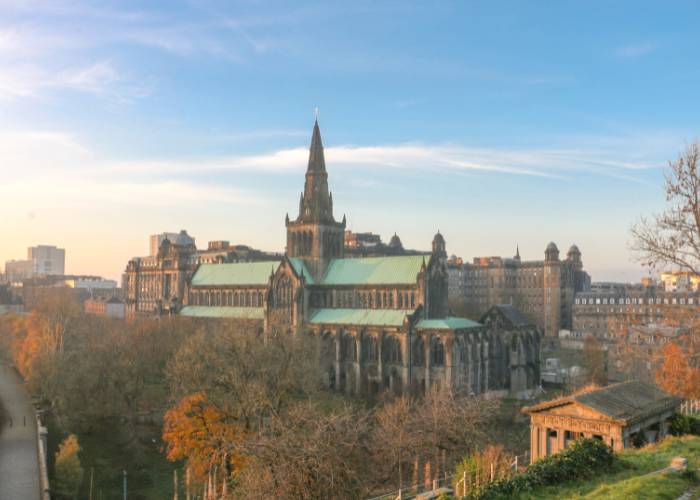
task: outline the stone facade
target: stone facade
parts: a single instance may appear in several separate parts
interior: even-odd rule
[[[182,306],[186,284],[201,263],[217,263],[248,262],[278,260],[281,255],[263,252],[244,245],[231,245],[226,241],[218,241],[210,242],[206,250],[197,250],[193,238],[183,230],[179,233],[163,233],[171,236],[158,239],[161,235],[151,236],[150,243],[160,241],[160,245],[155,255],[133,258],[128,262],[123,278],[123,288],[126,299],[127,316],[132,317],[141,314],[168,314],[177,313]]]
[[[590,285],[590,277],[583,269],[581,253],[576,245],[571,245],[565,260],[560,260],[558,247],[550,242],[545,251],[545,259],[538,261],[521,261],[519,248],[513,258],[493,257],[483,257],[475,258],[472,263],[458,263],[454,258],[448,267],[450,302],[456,307],[464,307],[472,314],[482,314],[495,304],[511,304],[520,310],[537,326],[543,329],[546,336],[557,336],[559,329],[570,329],[572,324],[572,310],[575,293],[587,290]]]
[[[667,435],[671,416],[678,410],[681,400],[662,391],[656,387],[639,382],[625,382],[606,387],[580,392],[564,397],[523,408],[523,412],[529,414],[531,419],[531,463],[566,449],[570,443],[580,438],[599,438],[617,452],[636,445],[655,442]]]
[[[610,284],[604,287],[596,287],[596,291],[577,293],[574,300],[572,330],[577,336],[593,335],[600,339],[612,339],[620,336],[620,328],[625,325],[682,324],[684,318],[692,317],[700,312],[700,291],[665,291],[655,286],[630,285],[622,284],[614,285]]]
[[[335,221],[319,126],[314,126],[304,190],[299,201],[299,215],[294,219],[286,216],[287,244],[286,254],[273,267],[256,264],[201,264],[188,283],[182,315],[257,321],[262,330],[279,329],[295,332],[311,332],[322,340],[322,378],[327,386],[348,394],[375,394],[386,389],[399,394],[406,391],[421,392],[430,387],[445,386],[476,394],[491,390],[515,390],[520,393],[538,385],[539,333],[534,325],[512,325],[507,330],[490,317],[484,324],[451,315],[448,306],[448,276],[445,238],[439,233],[435,235],[430,253],[404,253],[398,237],[392,238],[390,255],[361,256],[345,254],[346,219]]]

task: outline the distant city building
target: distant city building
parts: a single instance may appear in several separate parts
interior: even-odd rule
[[[395,232],[388,244],[384,243],[379,235],[369,232],[357,233],[346,230],[344,234],[344,253],[348,258],[357,257],[375,257],[405,255],[420,255],[426,252],[415,250],[409,250],[405,249],[399,237]]]
[[[64,280],[65,285],[71,288],[87,291],[91,296],[107,296],[111,297],[117,294],[117,282],[99,277],[83,276],[85,277],[70,277]]]
[[[669,291],[673,292],[678,291],[700,291],[700,276],[689,272],[679,271],[673,271],[669,272],[662,272],[660,275],[660,281],[665,291]]]
[[[20,282],[25,279],[33,277],[35,273],[35,265],[33,260],[11,260],[5,262],[5,280],[8,282]]]
[[[27,260],[10,260],[5,263],[5,275],[4,280],[7,282],[19,282],[37,276],[48,276],[63,275],[65,272],[65,250],[54,246],[42,245],[27,248]]]
[[[538,327],[544,329],[545,336],[555,337],[560,329],[570,329],[572,324],[572,309],[575,293],[589,289],[590,277],[583,269],[581,253],[576,245],[572,245],[565,260],[560,260],[558,248],[553,242],[546,247],[544,260],[530,261],[521,260],[519,248],[513,258],[493,257],[475,257],[472,263],[462,263],[456,258],[448,260],[449,286],[450,303],[456,307],[465,307],[468,314],[478,316],[496,304],[511,304],[521,311]]]
[[[590,291],[577,293],[574,300],[573,311],[572,331],[580,336],[584,336],[590,334],[600,339],[612,339],[620,335],[620,328],[630,325],[659,324],[666,322],[676,323],[686,315],[696,314],[700,309],[700,291],[665,291],[656,286],[644,286],[640,284],[620,284],[610,283],[600,284],[594,283]]]
[[[34,275],[41,276],[65,275],[65,250],[54,246],[44,245],[37,246],[28,248],[28,259],[34,261]]]
[[[211,241],[206,250],[197,250],[194,239],[184,229],[179,233],[164,233],[150,237],[150,242],[160,241],[160,245],[155,255],[130,259],[123,277],[123,288],[126,299],[127,315],[132,316],[138,314],[167,314],[177,312],[182,305],[186,281],[193,275],[199,264],[247,262],[277,260],[281,258],[281,254],[271,254],[242,245],[230,245],[228,241]]]
[[[347,229],[344,234],[344,241],[345,247],[349,249],[356,248],[371,248],[382,244],[380,235],[369,232],[359,233],[355,233]]]
[[[172,243],[182,246],[191,245],[196,245],[194,238],[189,236],[185,230],[182,230],[178,233],[172,232],[168,232],[152,235],[149,238],[149,256],[156,256],[161,245],[166,238]]]
[[[85,313],[94,315],[114,318],[119,319],[125,319],[126,316],[125,303],[116,297],[108,298],[100,297],[102,298],[92,298],[86,299],[83,303]]]

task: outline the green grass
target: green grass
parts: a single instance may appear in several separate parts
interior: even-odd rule
[[[700,465],[700,437],[694,436],[670,437],[659,444],[647,446],[638,450],[629,450],[620,454],[614,464],[608,472],[594,479],[570,482],[562,485],[540,488],[532,492],[520,494],[518,499],[620,499],[675,499],[691,488],[698,487],[697,477],[691,473],[669,473],[645,476],[645,474],[667,467],[673,457],[680,456],[688,459],[690,471],[696,471]]]

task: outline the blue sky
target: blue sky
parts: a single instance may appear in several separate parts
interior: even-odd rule
[[[407,247],[427,248],[437,228],[446,236],[448,251],[469,259],[478,255],[511,255],[518,243],[524,258],[542,258],[546,244],[553,239],[563,252],[575,242],[594,280],[636,280],[644,273],[628,253],[629,226],[640,216],[663,208],[663,166],[696,136],[700,69],[697,64],[699,3],[693,2],[260,2],[111,2],[0,0],[0,232],[0,261],[23,257],[27,246],[43,242],[66,247],[68,272],[119,276],[129,257],[146,253],[148,233],[187,229],[203,247],[209,239],[224,239],[270,250],[283,250],[285,212],[295,215],[314,115],[318,106],[337,217],[346,212],[351,229],[378,232],[387,240],[396,230]]]

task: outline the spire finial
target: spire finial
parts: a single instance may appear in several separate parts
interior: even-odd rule
[[[315,121],[318,122],[319,114],[319,108],[317,107],[315,107],[314,111],[315,117]]]

